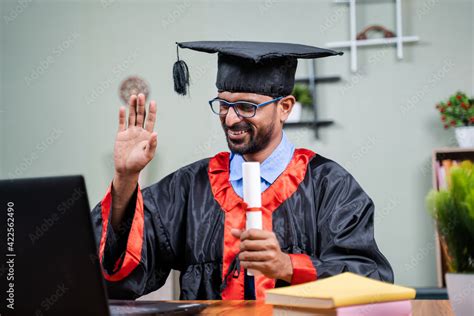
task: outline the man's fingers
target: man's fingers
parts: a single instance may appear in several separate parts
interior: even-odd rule
[[[134,126],[136,123],[136,112],[137,100],[137,96],[135,95],[131,95],[129,101],[129,111],[128,126]]]
[[[149,157],[153,157],[155,151],[157,146],[157,133],[152,133],[149,140],[148,141],[146,152],[147,156]]]
[[[138,96],[137,107],[136,126],[143,127],[143,125],[145,114],[145,95],[141,93]]]
[[[273,232],[257,229],[250,229],[243,232],[240,237],[241,240],[251,239],[252,240],[258,240],[271,238],[273,236]]]
[[[119,109],[119,122],[118,131],[124,131],[126,128],[125,120],[126,114],[126,108],[123,106],[122,105]]]
[[[244,269],[248,269],[257,270],[263,273],[265,271],[269,270],[270,268],[269,263],[266,261],[240,261],[240,264]]]
[[[275,258],[275,252],[273,251],[244,251],[239,254],[239,260],[242,261],[267,261],[274,260]]]
[[[246,239],[248,240],[241,241],[240,244],[240,251],[259,251],[272,250],[276,250],[276,246],[270,241],[272,240],[252,240]]]
[[[231,231],[232,236],[236,237],[234,238],[239,238],[239,240],[242,233],[242,231],[238,229],[232,228]]]
[[[156,102],[152,100],[150,103],[149,107],[149,111],[147,115],[146,123],[145,124],[145,128],[148,132],[152,132],[153,131],[156,118]]]

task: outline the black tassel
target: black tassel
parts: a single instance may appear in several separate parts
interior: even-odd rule
[[[188,92],[190,79],[189,78],[189,72],[187,64],[182,60],[179,59],[178,49],[178,45],[177,47],[177,56],[178,60],[175,63],[173,67],[174,90],[179,94],[182,95],[186,95]]]

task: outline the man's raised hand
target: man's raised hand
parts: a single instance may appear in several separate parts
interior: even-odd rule
[[[132,94],[129,101],[129,107],[128,126],[126,122],[126,111],[124,106],[120,107],[119,112],[119,125],[116,137],[114,150],[115,176],[127,178],[132,177],[137,177],[141,170],[151,161],[154,156],[157,144],[157,135],[153,130],[156,118],[156,102],[152,100],[149,105],[149,111],[146,115],[145,102],[145,97],[142,93],[137,96]]]

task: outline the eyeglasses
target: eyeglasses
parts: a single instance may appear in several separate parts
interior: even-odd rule
[[[239,117],[248,118],[254,117],[258,108],[279,101],[284,97],[279,97],[260,104],[256,104],[251,102],[245,101],[230,102],[217,98],[215,98],[209,101],[212,112],[220,116],[226,116],[232,106]]]

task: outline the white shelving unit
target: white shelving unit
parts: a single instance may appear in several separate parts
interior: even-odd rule
[[[406,43],[419,41],[419,36],[403,36],[402,31],[402,5],[401,0],[389,0],[391,2],[395,2],[396,24],[396,37],[390,38],[382,38],[362,40],[357,40],[356,15],[356,0],[334,0],[335,3],[349,4],[350,32],[350,40],[347,41],[333,42],[325,44],[329,48],[350,49],[351,63],[351,72],[357,72],[358,68],[357,47],[364,46],[396,45],[398,59],[403,59],[403,44]],[[364,1],[360,0],[357,2],[363,2],[367,3],[374,2],[380,2],[381,0],[374,0],[370,1],[366,0]]]

